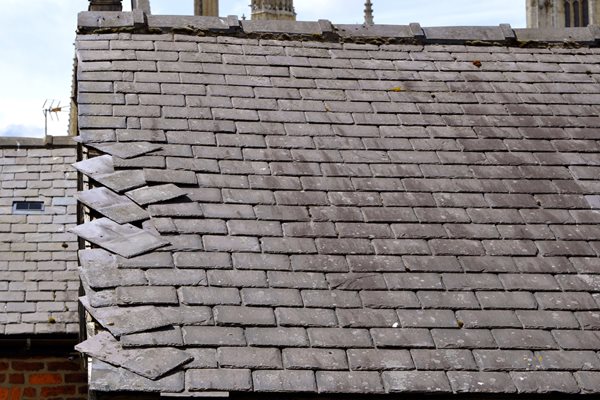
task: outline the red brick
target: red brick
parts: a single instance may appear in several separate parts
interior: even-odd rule
[[[33,362],[17,361],[13,361],[11,362],[12,368],[13,370],[18,371],[38,371],[43,369],[45,365],[41,362]]]
[[[87,383],[87,374],[82,372],[83,373],[71,373],[65,374],[64,379],[65,383]]]
[[[79,362],[61,361],[56,361],[54,362],[48,362],[47,365],[47,369],[50,371],[80,371],[82,368]]]
[[[29,398],[36,399],[37,397],[37,389],[32,387],[28,387],[23,390],[23,398]]]
[[[9,366],[9,363],[7,362],[0,362],[0,371],[4,371],[8,370]]]
[[[63,379],[61,374],[41,373],[39,374],[34,374],[30,375],[29,379],[29,383],[34,385],[55,384],[59,384],[63,383]]]
[[[41,398],[45,398],[54,396],[63,395],[74,395],[76,392],[76,385],[70,385],[68,386],[45,387],[41,389]]]
[[[88,386],[86,385],[82,385],[84,386],[79,386],[79,388],[78,393],[87,396],[88,392]]]
[[[9,374],[9,383],[14,384],[24,384],[25,382],[25,378],[23,373],[12,373],[14,374]]]
[[[6,382],[6,378],[7,378],[6,374],[0,374],[0,383],[2,383]]]
[[[20,400],[21,398],[21,392],[20,388],[0,388],[0,400]]]

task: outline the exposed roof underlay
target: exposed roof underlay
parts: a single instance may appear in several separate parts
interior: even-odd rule
[[[102,391],[146,391],[166,393],[237,392],[392,393],[396,392],[489,393],[600,392],[600,295],[600,117],[600,56],[597,27],[550,32],[489,28],[422,28],[418,26],[334,26],[329,23],[259,23],[218,18],[145,16],[137,13],[81,13],[77,71],[80,143],[105,155],[81,161],[75,166],[99,187],[78,196],[98,217],[74,230],[95,247],[80,252],[81,276],[86,292],[81,303],[104,330],[78,347],[93,358],[92,389]]]

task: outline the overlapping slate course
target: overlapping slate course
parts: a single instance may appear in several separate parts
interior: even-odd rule
[[[533,48],[465,42],[451,45],[365,44],[310,40],[272,40],[247,37],[91,33],[78,36],[78,92],[80,141],[97,149],[145,149],[142,155],[106,154],[106,171],[87,171],[91,178],[138,203],[151,219],[136,224],[162,246],[144,249],[135,240],[123,247],[139,256],[110,254],[111,248],[82,255],[87,311],[114,337],[109,341],[128,356],[148,354],[148,374],[136,374],[142,367],[94,350],[91,388],[103,391],[135,390],[164,392],[229,391],[347,393],[446,392],[464,393],[600,392],[600,117],[600,53],[596,46],[540,46]],[[167,370],[154,368],[155,357],[171,350],[178,357]]]

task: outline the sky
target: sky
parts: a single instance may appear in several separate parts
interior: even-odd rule
[[[0,114],[0,136],[44,137],[43,105],[47,100],[46,107],[54,100],[54,105],[68,106],[71,88],[77,13],[87,9],[89,0],[0,0]],[[404,25],[413,22],[419,22],[422,26],[475,25],[483,26],[509,23],[516,28],[525,27],[525,0],[373,0],[376,24]],[[363,23],[364,0],[294,0],[298,20],[308,21],[322,19],[328,19],[334,23]],[[193,0],[151,0],[152,14],[175,15],[191,15],[193,11]],[[220,0],[220,15],[225,15],[250,16],[249,0]],[[68,110],[63,106],[63,112],[51,115],[48,119],[48,135],[67,135]],[[125,10],[129,9],[130,1],[124,0]]]

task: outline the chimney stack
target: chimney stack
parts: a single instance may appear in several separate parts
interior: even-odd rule
[[[89,11],[122,11],[122,0],[89,0],[90,2],[89,7]]]

